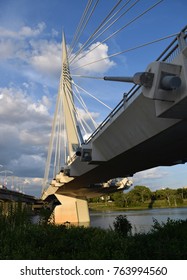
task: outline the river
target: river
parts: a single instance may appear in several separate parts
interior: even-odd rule
[[[127,211],[90,211],[90,225],[94,227],[99,227],[104,229],[113,228],[113,223],[117,215],[126,215],[128,220],[131,224],[133,228],[132,229],[132,233],[147,232],[151,229],[151,227],[153,224],[153,218],[154,218],[159,222],[166,222],[168,218],[170,218],[174,220],[182,219],[183,220],[187,219],[187,207],[183,207],[185,208],[170,208],[158,209],[154,209]]]

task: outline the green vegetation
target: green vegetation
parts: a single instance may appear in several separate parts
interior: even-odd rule
[[[1,211],[0,218],[0,259],[11,260],[34,259],[43,259],[47,260],[56,259],[67,259],[71,260],[84,259],[88,260],[91,259],[130,259],[187,259],[187,221],[180,220],[176,221],[168,219],[166,223],[159,223],[155,220],[152,228],[149,233],[131,235],[131,226],[126,217],[127,216],[117,216],[113,229],[106,230],[98,228],[68,227],[63,225],[57,226],[53,224],[48,224],[43,220],[38,224],[33,224],[27,211],[20,206],[6,214]]]
[[[132,225],[131,224],[128,220],[126,216],[127,215],[120,215],[118,216],[117,216],[113,224],[114,226],[114,228],[115,232],[116,232],[123,235],[124,236],[128,236],[128,234],[131,234]]]
[[[107,210],[105,209],[117,210],[144,209],[174,207],[180,207],[187,206],[187,188],[171,189],[168,188],[155,191],[152,192],[148,187],[144,186],[135,186],[131,191],[123,193],[123,191],[117,192],[109,196],[103,197],[103,201],[100,198],[90,199],[89,203],[89,207],[94,210]]]

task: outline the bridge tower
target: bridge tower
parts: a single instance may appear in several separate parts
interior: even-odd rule
[[[65,36],[63,33],[62,54],[62,71],[60,83],[60,93],[62,97],[62,102],[64,113],[65,123],[65,127],[67,135],[68,149],[68,154],[71,158],[75,153],[76,151],[79,146],[78,127],[75,115],[75,109],[72,90],[71,75],[70,77],[69,65],[66,45]]]
[[[44,179],[44,187],[48,180],[50,166],[52,154],[54,138],[57,137],[62,137],[62,131],[60,131],[58,136],[55,135],[57,126],[63,117],[64,121],[64,128],[66,133],[67,143],[67,147],[63,148],[60,140],[56,140],[57,142],[57,146],[55,158],[57,156],[56,165],[54,168],[53,179],[48,189],[43,192],[42,197],[44,199],[48,196],[55,196],[58,201],[60,205],[55,206],[52,216],[55,224],[62,224],[68,222],[73,224],[77,224],[82,225],[89,224],[90,220],[87,200],[83,198],[77,198],[72,196],[64,195],[58,193],[58,188],[69,182],[75,178],[71,177],[63,169],[61,165],[61,150],[63,149],[63,153],[66,157],[65,162],[66,167],[80,145],[82,140],[82,136],[78,126],[78,124],[75,113],[75,108],[73,96],[72,85],[72,79],[70,74],[68,57],[65,36],[63,33],[62,48],[62,65],[60,82],[55,111],[52,128],[52,131],[49,146],[45,172]],[[63,110],[63,115],[61,113]],[[64,150],[67,148],[67,151]]]

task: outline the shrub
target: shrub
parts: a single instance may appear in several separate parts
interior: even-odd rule
[[[113,222],[114,228],[114,230],[118,233],[122,234],[122,235],[126,236],[131,233],[132,226],[130,222],[128,220],[126,216],[127,215],[120,215],[116,217],[114,223]]]

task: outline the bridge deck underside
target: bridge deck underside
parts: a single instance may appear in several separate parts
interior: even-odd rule
[[[90,171],[76,178],[69,183],[58,189],[57,193],[62,193],[66,195],[75,196],[85,196],[90,197],[101,194],[101,189],[91,185],[97,183],[104,182],[112,178],[123,177],[127,177],[134,173],[154,167],[159,166],[170,166],[178,163],[187,161],[187,120],[182,120],[171,127],[162,132],[127,151],[113,158],[107,162],[100,164]],[[102,192],[108,192],[107,188],[102,190]],[[112,191],[111,187],[110,189],[111,193]]]

